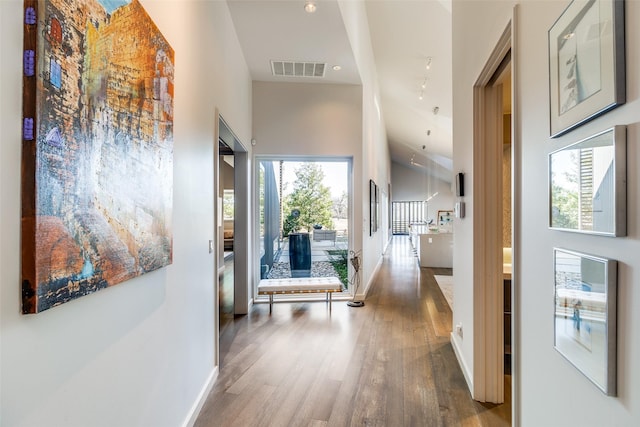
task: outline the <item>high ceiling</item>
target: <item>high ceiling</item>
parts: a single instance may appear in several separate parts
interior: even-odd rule
[[[392,160],[423,172],[427,171],[450,178],[452,149],[452,135],[451,0],[365,0],[380,89],[381,105],[385,121]],[[360,84],[359,74],[337,1],[333,0],[314,0],[317,7],[314,13],[304,12],[305,0],[227,0],[242,49],[253,79],[259,81]],[[271,61],[319,62],[327,64],[324,77],[291,77],[273,76]],[[338,72],[332,68],[336,65],[342,67]]]

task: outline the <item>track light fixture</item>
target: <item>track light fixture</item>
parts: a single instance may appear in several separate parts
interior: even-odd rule
[[[421,90],[420,91],[419,100],[423,100],[424,96],[424,93],[428,79],[428,72],[424,77],[420,86]],[[430,69],[432,61],[432,56],[431,58],[430,56],[426,58],[426,67],[427,73]]]
[[[317,9],[317,7],[314,1],[313,1],[310,0],[305,3],[304,10],[308,13],[314,13]]]

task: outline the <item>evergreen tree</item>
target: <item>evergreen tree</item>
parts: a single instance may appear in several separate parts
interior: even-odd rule
[[[310,231],[315,224],[319,224],[326,228],[332,228],[332,223],[331,216],[333,205],[329,188],[323,184],[324,173],[320,165],[316,163],[305,163],[299,168],[295,172],[297,178],[293,185],[293,192],[286,199],[286,206],[291,210],[297,209],[300,213],[295,224],[304,230]],[[290,211],[285,214],[290,215]],[[286,229],[284,234],[288,234]]]

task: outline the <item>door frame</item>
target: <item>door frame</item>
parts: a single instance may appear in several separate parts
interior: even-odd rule
[[[512,286],[511,300],[512,360],[512,424],[515,425],[518,403],[517,387],[518,369],[518,321],[517,291],[519,216],[519,174],[520,156],[517,93],[517,56],[514,24],[517,17],[517,6],[512,16],[473,87],[473,182],[474,201],[473,214],[475,223],[473,232],[474,342],[473,399],[483,402],[504,403],[504,340],[503,311],[504,297],[502,257],[502,222],[503,194],[502,183],[503,129],[502,87],[494,85],[495,77],[508,58],[511,69],[511,102],[512,106],[511,123],[511,160]]]
[[[220,157],[219,142],[221,138],[234,150],[234,200],[235,204],[234,215],[234,314],[247,314],[250,305],[249,294],[249,280],[251,272],[251,267],[248,262],[249,258],[250,243],[249,239],[250,231],[249,213],[250,209],[249,197],[250,183],[249,172],[250,168],[248,151],[236,135],[220,113],[218,108],[215,108],[215,138],[213,150],[213,165],[214,203],[214,240],[210,244],[210,249],[214,254],[214,283],[215,365],[220,366],[219,281],[219,273],[221,258],[223,251],[223,229],[222,206],[223,194],[220,189]]]

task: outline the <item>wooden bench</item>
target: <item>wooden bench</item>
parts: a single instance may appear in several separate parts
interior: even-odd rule
[[[273,296],[277,294],[321,293],[327,293],[326,301],[329,303],[329,308],[331,311],[332,292],[342,292],[342,284],[338,277],[304,277],[300,278],[266,279],[260,280],[258,287],[258,295],[269,295],[269,307],[270,313],[272,312]]]

